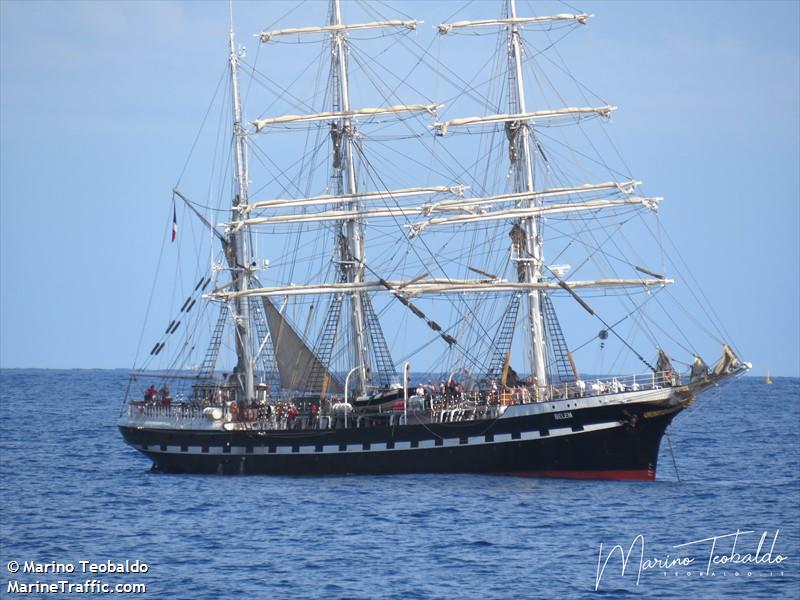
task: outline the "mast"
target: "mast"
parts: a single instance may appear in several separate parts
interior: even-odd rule
[[[530,366],[536,387],[540,388],[546,385],[545,346],[541,308],[541,291],[533,289],[528,292],[528,322],[530,329],[532,343],[531,362]],[[524,261],[522,272],[527,283],[535,283],[540,281],[543,261],[543,242],[540,233],[540,216],[528,216],[520,220],[524,235],[525,256],[518,257]],[[516,105],[511,108],[518,113],[525,113],[526,109],[521,46],[518,27],[515,0],[509,0],[509,15],[512,22],[509,35],[510,57],[513,61],[511,97]],[[518,175],[521,170],[524,177],[524,189],[515,189],[516,192],[533,192],[534,186],[532,163],[529,139],[529,128],[527,122],[520,122],[514,137],[509,136],[509,144],[514,145],[517,135],[521,136],[522,157],[516,156],[514,163]],[[534,196],[526,203],[530,207],[540,203]],[[516,176],[515,187],[521,187],[520,177]]]
[[[368,362],[364,308],[360,293],[356,291],[351,294],[353,349],[353,364],[357,369],[360,394],[364,396],[367,392],[368,378],[367,368]],[[344,224],[346,248],[348,256],[341,256],[349,284],[363,282],[364,257],[364,242],[361,218],[347,218]],[[359,209],[357,181],[355,172],[352,122],[350,116],[343,116],[339,122],[338,143],[344,142],[344,160],[346,171],[344,194],[353,198],[342,202],[343,208],[355,211]],[[333,53],[334,67],[338,75],[340,108],[343,113],[351,112],[347,63],[345,33],[345,29],[336,29],[333,33]],[[331,0],[331,25],[338,27],[342,26],[340,0]]]
[[[246,150],[246,134],[242,124],[242,114],[238,75],[238,54],[236,50],[233,28],[232,16],[229,41],[233,114],[233,127],[235,147],[234,151],[236,188],[237,192],[232,203],[232,221],[236,222],[243,217],[238,209],[239,205],[246,205],[248,201],[248,189]],[[240,296],[235,299],[237,371],[245,401],[254,399],[253,351],[251,332],[250,307],[248,298]],[[249,227],[243,223],[241,228],[233,229],[230,234],[229,250],[232,254],[231,264],[234,287],[237,292],[247,292],[250,273]]]

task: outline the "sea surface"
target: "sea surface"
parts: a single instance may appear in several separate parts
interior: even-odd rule
[[[573,481],[470,475],[351,476],[347,477],[188,476],[151,473],[148,460],[124,444],[115,425],[128,378],[123,371],[2,370],[0,376],[0,598],[24,596],[9,590],[10,582],[145,584],[148,592],[123,597],[192,599],[355,598],[595,598],[755,599],[800,598],[800,379],[776,378],[771,386],[758,377],[745,378],[706,394],[673,422],[662,445],[656,482]],[[82,573],[81,560],[91,569],[129,560],[148,564],[147,573]],[[25,561],[73,566],[74,574],[24,573]],[[600,570],[615,544],[627,552],[634,542],[624,576],[618,548]],[[760,538],[765,537],[756,565],[753,561]],[[32,593],[28,597],[52,597],[60,594]]]

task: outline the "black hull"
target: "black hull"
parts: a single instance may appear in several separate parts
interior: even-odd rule
[[[378,428],[290,431],[210,431],[143,428],[121,425],[120,429],[126,441],[151,459],[156,470],[177,473],[311,475],[430,473],[487,473],[576,478],[654,480],[660,441],[667,426],[681,408],[648,411],[641,407],[616,405],[565,413],[551,413],[493,420],[413,425],[390,428]]]

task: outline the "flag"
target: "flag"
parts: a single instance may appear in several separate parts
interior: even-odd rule
[[[173,243],[176,240],[178,228],[177,225],[176,208],[174,200],[173,201],[173,215],[172,232],[171,239]]]

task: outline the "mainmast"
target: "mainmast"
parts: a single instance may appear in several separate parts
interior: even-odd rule
[[[351,294],[353,349],[353,366],[357,368],[360,395],[366,395],[368,382],[368,360],[364,309],[361,295],[358,291]],[[354,131],[351,118],[347,115],[339,120],[337,133],[333,144],[344,144],[343,160],[346,173],[344,195],[351,197],[342,201],[342,208],[352,211],[359,211],[358,191],[354,159]],[[344,241],[343,248],[347,255],[340,256],[349,283],[359,283],[363,281],[364,261],[364,250],[363,227],[360,217],[346,219],[344,226]],[[348,113],[351,109],[350,105],[345,30],[336,30],[332,33],[333,39],[333,60],[339,86],[338,92],[341,112]],[[332,0],[331,9],[331,25],[342,26],[340,0]],[[334,147],[334,153],[340,152],[340,148]]]
[[[236,188],[237,192],[232,203],[232,221],[235,223],[243,218],[239,210],[239,205],[246,205],[248,200],[247,190],[248,184],[246,153],[246,135],[242,122],[242,114],[238,75],[238,53],[236,49],[232,21],[229,40],[233,113],[233,129],[235,146],[234,151]],[[236,296],[235,303],[237,368],[236,373],[239,378],[245,401],[249,401],[255,398],[252,353],[253,355],[249,298],[242,296]],[[233,254],[229,259],[235,291],[240,292],[247,292],[250,273],[249,227],[245,224],[238,228],[232,228],[230,235],[229,252]]]
[[[530,148],[530,133],[528,123],[524,121],[509,123],[507,127],[515,171],[515,192],[534,192],[534,186],[532,162]],[[536,283],[540,281],[543,261],[543,242],[540,232],[540,216],[530,216],[521,219],[520,224],[524,233],[523,247],[519,248],[518,259],[523,262],[520,271],[526,283]],[[530,329],[532,345],[531,360],[531,370],[537,389],[547,385],[545,358],[546,354],[541,309],[541,290],[531,289],[528,293],[528,322]],[[526,112],[524,81],[522,67],[522,53],[518,24],[512,21],[517,19],[515,0],[509,0],[509,15],[512,22],[509,35],[509,56],[513,64],[510,95],[512,100],[512,112],[521,114]],[[526,203],[529,208],[541,203],[533,194]],[[514,147],[518,136],[521,144],[521,158],[515,151]]]

